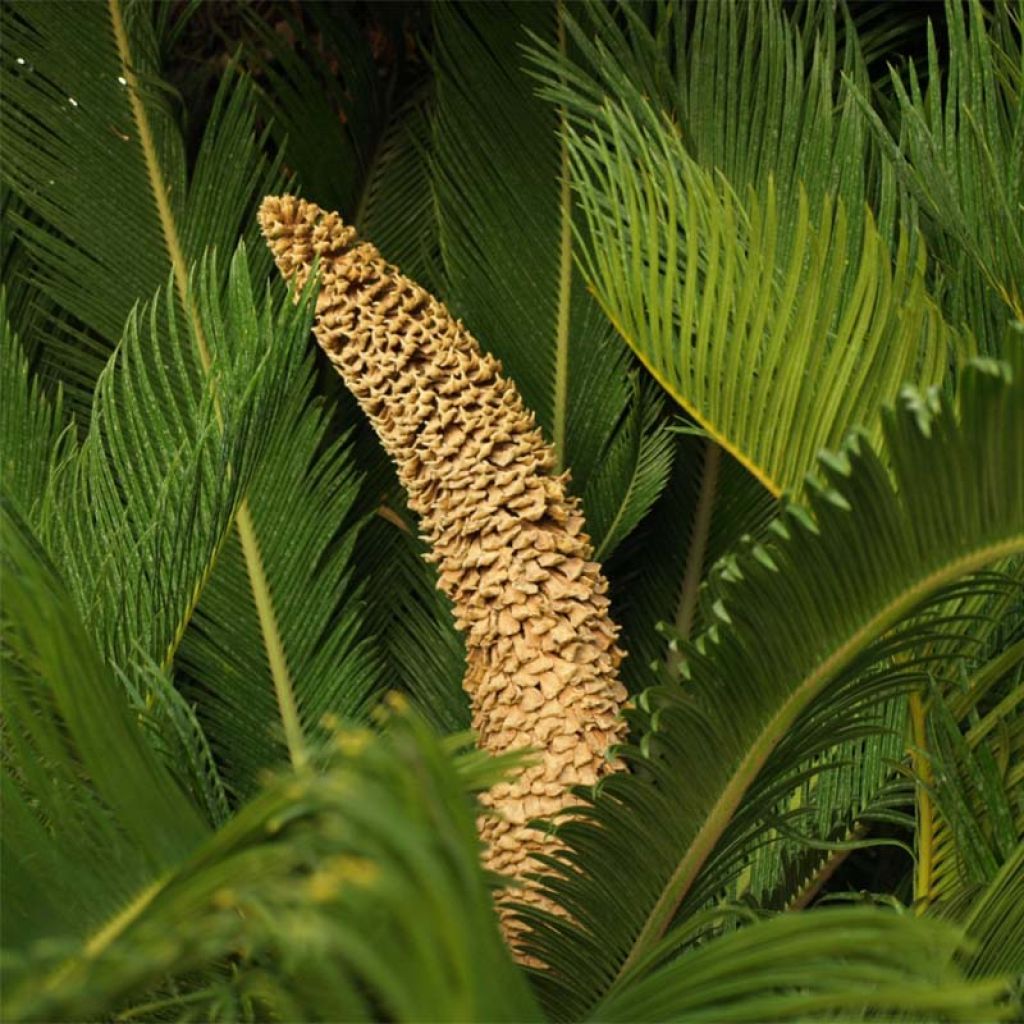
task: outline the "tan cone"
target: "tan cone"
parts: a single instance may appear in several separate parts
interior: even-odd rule
[[[618,714],[628,695],[618,678],[617,626],[610,620],[606,581],[593,557],[578,500],[567,495],[564,477],[550,474],[556,460],[511,381],[501,375],[501,367],[440,302],[387,263],[334,214],[295,197],[265,198],[260,213],[261,226],[283,276],[303,284],[318,256],[322,285],[316,308],[315,336],[366,413],[398,470],[440,573],[439,586],[454,604],[457,627],[466,634],[467,668],[464,680],[481,746],[495,754],[530,746],[543,753],[513,781],[495,786],[483,801],[500,813],[480,819],[486,867],[514,877],[539,869],[531,854],[555,849],[553,840],[525,823],[576,804],[569,788],[594,783],[614,766],[605,757],[609,745],[623,740],[626,726]],[[528,886],[513,897],[544,904]]]

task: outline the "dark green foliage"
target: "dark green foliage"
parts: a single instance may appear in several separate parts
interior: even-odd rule
[[[1024,966],[1024,327],[1021,323],[1024,60],[1021,3],[927,6],[715,2],[186,4],[32,2],[0,11],[0,558],[2,1013],[5,1020],[686,1020],[999,1020],[1019,1017]],[[340,213],[404,271],[445,300],[517,383],[580,498],[629,654],[622,675],[634,697],[622,770],[586,794],[542,885],[570,917],[523,910],[530,967],[506,950],[479,857],[476,795],[516,768],[472,749],[462,645],[394,473],[356,407],[309,341],[313,294],[291,295],[275,280],[253,216],[261,196],[289,187]],[[864,858],[882,850],[884,892],[848,892]]]

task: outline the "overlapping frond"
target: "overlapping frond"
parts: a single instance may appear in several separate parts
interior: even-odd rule
[[[931,25],[928,32],[927,89],[922,88],[919,72],[912,63],[905,78],[894,71],[892,77],[900,113],[898,138],[890,133],[876,113],[869,111],[892,167],[926,214],[932,250],[941,267],[943,299],[953,320],[971,323],[985,351],[999,352],[1007,319],[1024,320],[1024,103],[1024,43],[1021,35],[1024,7],[1019,1],[996,4],[990,11],[977,1],[966,5],[948,0],[945,9],[949,54],[941,54]]]
[[[273,22],[255,8],[245,7],[239,12],[247,31],[240,57],[259,84],[258,103],[269,120],[275,141],[306,193],[318,202],[352,216],[361,205],[379,139],[390,112],[388,101],[393,92],[394,68],[387,74],[374,62],[368,38],[348,9],[310,5],[298,12],[281,9]]]
[[[979,984],[963,978],[954,956],[966,944],[963,934],[948,926],[944,927],[881,909],[864,907],[778,916],[720,937],[656,970],[636,985],[628,986],[602,1003],[588,1019],[595,1021],[682,1020],[689,1022],[757,1022],[830,1019],[849,1012],[854,1020],[867,1010],[872,1020],[946,1020],[1011,1019],[1014,1009],[1005,997],[1007,986],[1001,978]]]
[[[227,325],[187,293],[189,265],[209,249],[233,250],[237,236],[255,229],[252,202],[281,180],[275,165],[264,156],[249,79],[230,69],[221,82],[190,173],[186,173],[183,138],[159,75],[151,11],[112,0],[106,7],[39,4],[6,9],[5,66],[10,84],[4,128],[12,158],[5,163],[16,190],[42,224],[21,224],[48,295],[94,337],[113,344],[133,303],[147,300],[172,275],[175,317],[152,319],[149,342],[136,362],[185,388],[179,397],[166,385],[157,398],[170,429],[140,454],[133,445],[148,403],[109,398],[127,419],[117,451],[119,476],[111,474],[103,486],[137,491],[138,504],[159,499],[169,467],[181,487],[191,480],[193,499],[148,535],[157,563],[139,563],[149,571],[178,549],[195,549],[191,560],[204,574],[116,574],[130,590],[129,615],[155,632],[144,640],[129,631],[120,639],[119,666],[138,642],[156,663],[170,668],[199,604],[203,623],[183,664],[191,674],[189,697],[216,691],[201,717],[216,753],[249,743],[257,749],[231,769],[235,792],[251,792],[257,768],[275,762],[282,731],[293,759],[302,760],[306,733],[329,704],[346,716],[364,704],[376,671],[364,636],[357,636],[358,602],[348,583],[355,476],[343,444],[328,441],[325,420],[312,404],[310,372],[302,362],[307,343],[296,313],[255,313],[251,295],[239,297],[240,273]],[[258,416],[258,467],[222,433],[230,424],[230,401],[267,401],[277,396]],[[80,597],[112,571],[119,549],[92,563],[88,531],[65,545],[77,562],[69,583]],[[249,396],[217,381],[221,359],[251,361],[265,355],[276,367]],[[210,713],[224,704],[274,716],[249,742],[229,715]],[[173,462],[175,445],[200,446],[220,462],[190,478],[187,466]],[[216,493],[220,510],[235,510],[236,537],[196,515]],[[205,395],[201,423],[187,407],[198,386]],[[261,245],[252,267],[258,276],[269,258]],[[50,356],[76,365],[59,345]],[[139,532],[161,519],[133,519]],[[50,188],[39,190],[40,174],[54,179]],[[146,619],[162,608],[159,629]],[[314,614],[304,604],[312,595],[318,603]]]
[[[1020,842],[1006,860],[997,874],[975,901],[963,923],[975,945],[965,964],[969,976],[982,977],[1002,974],[1014,977],[1018,1003],[1024,995],[1024,945],[1018,940],[1024,929],[1024,842]]]
[[[99,379],[87,433],[79,449],[60,466],[52,485],[53,497],[46,512],[43,535],[104,656],[126,672],[138,654],[170,665],[204,582],[233,522],[234,514],[265,447],[265,423],[274,420],[291,381],[292,351],[308,331],[310,308],[267,300],[257,308],[243,250],[232,261],[229,286],[223,294],[214,282],[220,276],[214,265],[204,267],[188,297],[204,324],[204,337],[215,354],[209,375],[201,375],[191,357],[197,342],[194,318],[181,322],[171,283],[149,307],[130,317],[124,338]]]
[[[962,680],[942,688],[935,687],[930,695],[923,784],[935,807],[935,819],[930,829],[923,828],[920,842],[928,849],[928,871],[919,896],[924,902],[948,906],[973,887],[990,883],[1024,838],[1024,639],[1020,636],[1019,616],[1009,617],[1018,624],[1003,643],[992,645],[991,655]],[[1014,593],[1019,607],[1022,592],[1019,581]]]
[[[54,331],[44,351],[48,372],[69,384],[69,401],[88,409],[90,388],[119,337],[134,302],[149,300],[173,270],[179,300],[183,299],[189,267],[202,257],[207,246],[230,253],[240,234],[251,236],[253,201],[282,181],[278,172],[261,154],[247,80],[226,74],[191,173],[187,173],[183,141],[157,68],[156,40],[147,8],[112,0],[107,4],[26,4],[4,6],[2,36],[4,175],[34,218],[21,218],[18,228],[32,255],[36,280],[61,313],[73,318],[78,327]],[[93,344],[80,346],[76,335],[84,325]]]
[[[285,613],[279,622],[299,727],[315,748],[325,714],[351,720],[364,718],[381,676],[380,658],[363,618],[362,583],[354,577],[353,547],[361,524],[351,518],[360,483],[348,437],[330,441],[331,418],[323,403],[313,396],[312,360],[304,354],[307,319],[294,332],[279,331],[265,342],[287,353],[295,379],[273,416],[263,419],[267,448],[247,492],[264,571],[273,584],[273,600]],[[236,533],[226,539],[181,641],[176,664],[189,675],[184,694],[195,703],[232,793],[243,798],[255,791],[264,772],[288,759],[289,753],[271,666],[263,649],[259,613],[247,579],[245,552]]]
[[[16,941],[20,956],[4,958],[3,993],[5,1020],[88,1020],[176,1011],[206,1019],[247,1010],[258,1018],[309,1020],[536,1019],[536,1006],[500,938],[481,869],[469,795],[493,783],[507,766],[464,750],[467,737],[441,745],[413,720],[399,720],[384,739],[355,731],[336,733],[324,772],[305,770],[272,782],[258,798],[212,835],[151,753],[67,596],[25,529],[2,510],[5,655],[3,880],[6,942]]]
[[[96,647],[75,604],[17,511],[5,503],[0,509],[3,568],[3,839],[4,943],[27,953],[33,940],[56,940],[97,931],[154,878],[189,854],[207,833],[200,816],[147,744],[124,699],[122,689]]]
[[[626,751],[638,773],[606,779],[592,812],[593,822],[566,825],[561,833],[575,852],[550,892],[580,922],[578,930],[555,920],[537,924],[534,952],[559,968],[552,978],[552,1004],[569,1017],[645,957],[670,929],[681,906],[694,911],[738,874],[764,816],[798,785],[798,775],[811,758],[872,726],[863,715],[873,704],[922,680],[915,654],[936,629],[923,615],[923,604],[941,608],[953,597],[948,588],[973,571],[1024,549],[1024,381],[1018,360],[1013,367],[976,363],[964,373],[958,409],[932,395],[907,397],[885,417],[885,454],[875,452],[860,435],[822,464],[823,482],[811,487],[811,512],[796,504],[775,525],[778,542],[755,548],[739,565],[741,577],[718,606],[719,621],[688,654],[689,677],[680,687],[660,688],[645,698],[652,729],[640,750]],[[936,482],[956,487],[957,501],[935,501]]]
[[[580,236],[581,266],[604,311],[660,382],[722,446],[747,466],[775,494],[798,491],[820,448],[837,446],[852,426],[864,426],[877,440],[881,405],[894,398],[905,379],[925,386],[941,380],[951,353],[968,344],[945,324],[924,288],[924,256],[908,230],[894,232],[896,197],[891,184],[875,198],[869,176],[870,140],[863,118],[844,91],[835,92],[835,37],[804,40],[776,8],[763,5],[708,4],[699,8],[691,35],[686,16],[673,7],[653,34],[628,10],[622,14],[629,31],[594,11],[596,42],[577,26],[573,35],[584,56],[570,62],[549,47],[535,53],[547,96],[568,111],[566,137],[575,186],[588,231]],[[846,70],[854,77],[864,76],[855,43],[847,47]],[[877,199],[882,227],[864,206],[868,197]]]

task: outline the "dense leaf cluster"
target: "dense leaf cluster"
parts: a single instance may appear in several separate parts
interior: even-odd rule
[[[1020,1014],[1024,937],[1024,4],[930,6],[749,2],[325,4],[11,1],[0,10],[0,545],[2,597],[2,988],[4,1020],[997,1020]],[[295,297],[273,276],[254,216],[263,195],[289,189],[338,212],[407,274],[435,292],[503,364],[556,450],[610,580],[632,695],[626,767],[587,793],[541,883],[562,916],[526,908],[528,967],[502,943],[474,824],[476,795],[518,766],[474,751],[462,681],[464,653],[394,474],[356,407],[310,346],[314,282]],[[887,869],[858,893],[881,848]]]

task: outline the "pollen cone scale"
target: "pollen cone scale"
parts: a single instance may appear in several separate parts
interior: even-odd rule
[[[453,602],[457,627],[466,634],[467,666],[464,682],[481,748],[497,754],[528,746],[539,752],[537,760],[511,781],[495,785],[483,798],[492,810],[479,821],[486,867],[520,881],[505,897],[552,908],[522,876],[542,870],[532,855],[557,850],[557,839],[527,824],[575,805],[571,787],[592,784],[616,766],[606,756],[609,746],[624,739],[625,724],[618,714],[628,696],[618,677],[617,627],[610,618],[606,581],[594,560],[578,501],[566,493],[566,477],[552,474],[555,458],[513,384],[444,305],[388,263],[336,215],[296,197],[265,198],[259,223],[283,276],[302,286],[317,259],[322,283],[316,305],[315,337],[368,417],[386,451],[395,463],[439,572],[439,587]],[[507,910],[502,915],[507,937],[514,942],[518,926]]]

